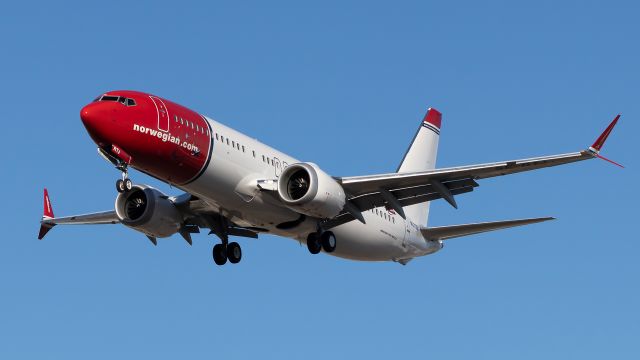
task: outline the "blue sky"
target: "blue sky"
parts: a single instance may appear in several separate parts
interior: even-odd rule
[[[4,203],[0,249],[0,358],[20,359],[193,358],[354,358],[429,357],[441,359],[638,358],[640,333],[639,243],[637,234],[638,132],[639,37],[638,6],[632,2],[595,1],[477,2],[159,2],[24,2],[4,3],[0,19],[2,54],[0,61],[0,115],[6,128],[2,138]],[[408,264],[351,262],[324,255],[312,256],[294,241],[268,236],[255,240],[240,239],[245,254],[241,265],[216,267],[211,260],[211,247],[217,240],[201,233],[190,248],[178,237],[162,240],[156,248],[141,234],[120,226],[55,228],[44,241],[36,241],[44,185],[49,188],[56,215],[111,209],[115,197],[114,182],[119,174],[99,157],[78,116],[81,106],[108,89],[137,89],[166,97],[216,119],[306,161],[314,161],[334,176],[345,176],[394,171],[427,106],[437,107],[444,115],[438,166],[460,165],[574,151],[589,145],[617,113],[624,115],[602,154],[628,166],[624,171],[599,160],[484,181],[475,192],[458,197],[459,211],[442,202],[433,203],[430,225],[442,225],[533,216],[556,216],[556,222],[448,241],[443,251]],[[133,180],[155,185],[172,195],[176,192],[137,172]]]

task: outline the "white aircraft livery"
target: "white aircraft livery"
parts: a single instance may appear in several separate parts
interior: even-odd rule
[[[620,165],[598,154],[619,118],[619,114],[588,149],[577,152],[519,160],[438,169],[435,165],[442,121],[442,114],[433,108],[429,108],[395,173],[340,177],[328,175],[315,163],[300,161],[216,121],[163,98],[136,91],[109,91],[81,109],[80,117],[87,131],[98,147],[98,154],[120,171],[122,176],[116,182],[117,195],[114,210],[55,218],[47,189],[44,190],[44,210],[38,239],[42,239],[54,225],[73,224],[121,224],[145,234],[155,246],[158,239],[178,234],[191,245],[193,234],[205,228],[221,240],[211,251],[215,264],[238,263],[242,256],[241,246],[229,236],[255,238],[262,234],[273,234],[304,242],[311,254],[325,253],[348,259],[366,261],[392,261],[405,264],[414,258],[438,252],[447,239],[552,220],[546,217],[435,227],[427,226],[430,201],[442,199],[457,208],[455,196],[472,191],[478,186],[477,180],[598,158]],[[131,167],[186,192],[177,196],[169,196],[148,185],[133,183],[127,174]]]

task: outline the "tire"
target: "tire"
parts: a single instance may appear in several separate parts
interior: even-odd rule
[[[310,233],[307,238],[307,247],[310,253],[313,254],[317,254],[321,251],[322,247],[320,242],[320,238],[317,233]]]
[[[122,179],[118,179],[116,182],[116,190],[120,193],[122,193],[126,190],[124,181]]]
[[[212,253],[214,261],[217,265],[224,265],[227,261],[227,253],[225,248],[224,245],[220,244],[216,244],[213,248]]]
[[[127,190],[125,191],[130,191],[132,189],[133,185],[132,181],[128,178],[124,180],[124,188]]]
[[[337,243],[335,235],[332,232],[328,231],[324,232],[321,236],[320,242],[323,250],[327,253],[332,253],[336,248],[336,243]]]
[[[228,244],[227,249],[227,257],[230,263],[234,264],[239,263],[242,257],[242,253],[240,245],[236,242],[232,242]]]

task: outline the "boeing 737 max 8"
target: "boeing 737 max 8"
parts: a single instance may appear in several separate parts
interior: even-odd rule
[[[242,254],[239,243],[229,241],[229,236],[256,238],[262,233],[274,234],[306,243],[309,252],[316,254],[322,251],[343,258],[367,261],[394,261],[404,264],[414,258],[436,252],[442,248],[444,240],[490,231],[552,220],[548,217],[437,227],[427,227],[430,200],[443,199],[456,208],[455,196],[473,191],[479,179],[511,174],[595,158],[618,120],[619,114],[589,148],[578,152],[520,160],[438,169],[434,166],[443,116],[433,108],[428,110],[396,172],[376,175],[341,177],[330,176],[314,163],[300,161],[207,117],[160,97],[136,91],[111,91],[100,96],[81,110],[80,117],[89,134],[98,146],[98,153],[122,172],[122,178],[116,182],[117,194],[114,210],[75,216],[54,217],[48,191],[44,189],[44,213],[38,238],[42,239],[53,226],[65,224],[122,224],[146,235],[155,246],[157,239],[179,234],[191,245],[191,235],[205,228],[222,240],[213,247],[213,259],[217,265],[240,262]],[[130,166],[184,191],[183,195],[169,196],[147,185],[133,184],[128,175]]]

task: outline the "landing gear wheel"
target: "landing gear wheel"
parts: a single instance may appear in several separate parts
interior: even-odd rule
[[[116,181],[116,190],[120,193],[122,193],[126,191],[125,181],[121,179],[120,179]]]
[[[227,252],[225,246],[222,244],[216,244],[213,248],[212,253],[214,261],[217,265],[224,265],[227,261]]]
[[[336,238],[335,236],[332,232],[328,231],[322,234],[320,238],[320,242],[323,250],[327,253],[331,253],[335,250],[336,246]]]
[[[235,264],[241,261],[242,253],[240,245],[236,242],[232,242],[228,244],[227,249],[227,257],[230,263]]]
[[[128,191],[132,190],[133,185],[132,181],[128,178],[124,180],[124,188]]]
[[[307,238],[307,245],[308,249],[311,254],[317,254],[321,251],[322,247],[320,242],[320,238],[317,233],[310,233]]]

